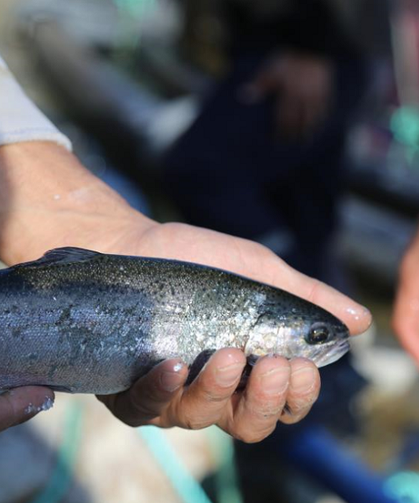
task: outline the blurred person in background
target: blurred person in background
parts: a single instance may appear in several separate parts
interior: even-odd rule
[[[364,92],[367,78],[365,60],[360,50],[340,24],[340,19],[327,0],[291,0],[254,2],[243,0],[225,0],[218,11],[224,45],[222,67],[227,68],[205,104],[199,117],[167,155],[165,172],[168,190],[188,222],[258,241],[266,245],[298,269],[316,277],[337,282],[336,268],[333,263],[331,246],[336,225],[336,208],[341,191],[344,142],[350,119]],[[187,26],[184,45],[190,50],[192,60],[198,60],[193,51],[195,38],[203,37],[202,19],[209,7],[206,1],[186,3]],[[218,67],[208,62],[207,67]]]
[[[28,99],[14,80],[4,61],[0,59],[0,258],[9,265],[38,258],[48,249],[63,246],[77,246],[110,253],[180,259],[219,267],[283,288],[323,306],[347,323],[353,334],[364,331],[371,320],[366,310],[324,284],[300,274],[288,266],[268,249],[256,243],[211,231],[177,223],[159,224],[131,208],[125,200],[81,165],[71,151],[71,143]],[[264,357],[255,366],[245,391],[234,393],[246,363],[245,355],[237,349],[227,348],[217,352],[190,386],[184,387],[188,372],[187,367],[176,359],[162,362],[125,392],[99,398],[119,419],[132,426],[151,424],[163,427],[177,426],[194,429],[216,424],[231,435],[248,442],[262,440],[273,431],[278,420],[287,423],[298,421],[306,415],[317,397],[320,385],[319,374],[313,363],[300,358],[289,361],[283,358]],[[49,406],[54,397],[52,391],[42,387],[23,387],[0,395],[0,431],[29,419]]]
[[[197,119],[172,148],[165,159],[165,172],[168,190],[188,222],[260,242],[282,257],[296,269],[341,288],[345,288],[344,276],[334,255],[333,241],[337,223],[337,207],[342,191],[342,168],[346,133],[367,86],[367,70],[366,59],[360,46],[342,25],[340,3],[326,0],[286,0],[270,1],[224,0],[215,15],[213,4],[195,0],[186,3],[185,14],[191,16],[186,25],[185,45],[190,51],[190,57],[220,76]],[[352,428],[349,406],[351,399],[365,382],[351,367],[347,357],[329,368],[322,369],[323,387],[319,403],[301,428],[287,429],[277,428],[273,436],[258,446],[236,445],[237,460],[245,501],[284,501],[281,486],[286,486],[287,472],[276,465],[283,450],[281,446],[292,438],[299,442],[301,429],[307,422],[338,426],[340,434]],[[194,49],[194,41],[205,38],[205,26],[215,29],[224,44],[219,66],[203,50],[201,59]],[[212,23],[204,24],[205,12]]]

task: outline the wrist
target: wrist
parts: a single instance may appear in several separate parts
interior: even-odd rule
[[[39,257],[45,250],[59,246],[71,246],[90,247],[100,251],[110,251],[114,237],[135,225],[139,232],[147,229],[156,224],[130,207],[128,203],[109,187],[84,168],[72,154],[52,143],[42,142],[29,142],[0,147],[0,256],[7,264],[11,264]]]

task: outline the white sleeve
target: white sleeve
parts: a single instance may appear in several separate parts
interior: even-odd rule
[[[6,144],[30,141],[49,141],[54,142],[64,147],[69,150],[72,148],[70,140],[55,127],[44,115],[29,99],[25,94],[10,72],[4,60],[0,57],[0,146]]]

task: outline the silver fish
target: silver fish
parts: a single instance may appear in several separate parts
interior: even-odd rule
[[[60,248],[48,252],[39,260],[22,264],[0,271],[0,390],[27,385],[45,385],[57,390],[79,393],[109,394],[123,391],[158,362],[168,358],[179,357],[190,366],[199,356],[224,347],[238,347],[248,356],[275,353],[289,358],[300,356],[311,358],[319,367],[332,363],[349,350],[347,327],[327,311],[287,292],[225,271],[190,263],[162,259],[108,255],[77,248]]]

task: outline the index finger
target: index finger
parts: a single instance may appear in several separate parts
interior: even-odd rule
[[[289,266],[285,264],[281,269],[279,278],[274,278],[280,287],[325,309],[334,315],[348,326],[350,333],[354,335],[365,332],[371,324],[372,318],[370,311],[366,308],[335,289],[325,284],[320,281],[307,276],[293,269]]]

